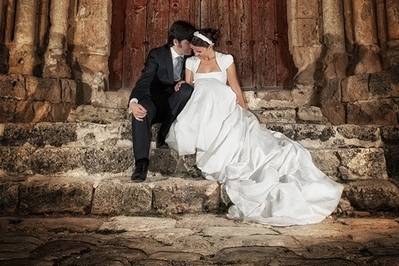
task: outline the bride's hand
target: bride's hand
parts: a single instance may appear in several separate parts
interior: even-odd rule
[[[182,84],[187,82],[183,81],[185,80],[180,80],[182,81],[177,82],[175,86],[175,90],[176,92],[180,90]]]
[[[248,110],[248,106],[246,102],[245,101],[241,102],[240,101],[237,97],[236,102],[236,103],[242,107],[243,109]]]

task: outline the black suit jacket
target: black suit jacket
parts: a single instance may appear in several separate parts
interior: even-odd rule
[[[136,97],[139,101],[146,97],[154,98],[158,98],[162,97],[169,96],[174,92],[174,86],[176,82],[174,81],[173,68],[173,63],[172,56],[169,45],[164,45],[164,46],[152,49],[149,53],[146,60],[144,68],[140,77],[132,91],[129,100]],[[185,64],[185,59],[184,61],[182,71],[184,74]],[[164,99],[167,100],[167,97]]]

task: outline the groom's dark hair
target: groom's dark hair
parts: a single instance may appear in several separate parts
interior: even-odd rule
[[[193,34],[196,30],[196,29],[193,25],[188,22],[179,20],[180,21],[175,21],[171,26],[168,33],[168,44],[169,46],[173,46],[173,40],[176,39],[180,42],[180,41],[185,40],[191,41]]]

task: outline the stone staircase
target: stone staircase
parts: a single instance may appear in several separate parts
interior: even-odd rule
[[[32,124],[26,123],[9,123],[0,125],[0,211],[2,215],[72,214],[81,215],[111,215],[170,216],[189,213],[224,212],[230,202],[222,186],[215,182],[204,180],[195,165],[195,156],[179,157],[174,151],[151,148],[151,162],[148,180],[143,183],[130,182],[133,161],[130,122],[120,99],[119,104],[112,103],[108,106],[79,106],[69,117],[67,122],[50,123],[44,122]],[[343,215],[367,215],[371,213],[384,211],[397,212],[399,205],[399,188],[388,178],[384,148],[390,140],[398,139],[398,128],[390,127],[345,125],[335,126],[327,124],[319,109],[315,107],[293,108],[280,103],[282,109],[272,108],[254,110],[263,125],[272,130],[281,132],[309,149],[317,166],[324,172],[337,181],[345,184],[345,192],[336,214]],[[154,135],[158,129],[154,126]]]

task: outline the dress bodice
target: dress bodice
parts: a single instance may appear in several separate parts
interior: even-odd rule
[[[188,58],[186,62],[186,68],[193,72],[193,82],[195,83],[196,80],[201,79],[216,79],[225,84],[227,83],[227,68],[233,63],[233,59],[232,55],[215,52],[216,61],[220,70],[220,71],[211,72],[205,73],[201,73],[197,72],[198,69],[201,62],[200,58],[199,58],[195,56]]]

